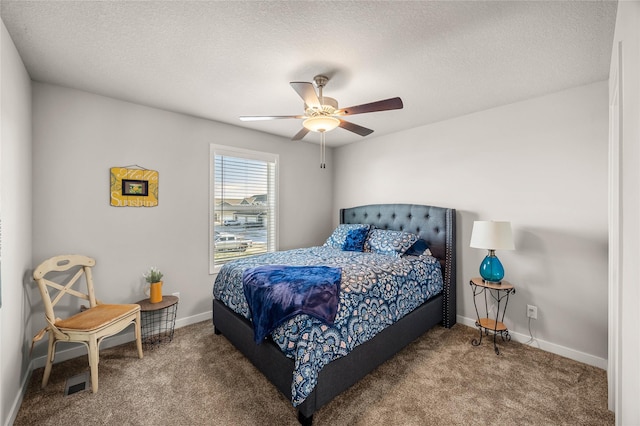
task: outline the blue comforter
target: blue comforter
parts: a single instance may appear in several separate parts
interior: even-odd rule
[[[431,256],[404,256],[400,258],[367,252],[347,252],[328,247],[314,247],[271,253],[232,261],[222,267],[216,279],[213,291],[214,297],[242,316],[251,319],[250,311],[243,290],[242,277],[246,269],[268,264],[301,266],[324,265],[342,269],[338,310],[333,325],[328,325],[314,317],[304,314],[295,315],[276,327],[271,334],[272,339],[288,357],[294,359],[294,371],[292,381],[292,402],[295,407],[303,402],[316,386],[318,374],[323,367],[331,361],[347,354],[354,348],[372,337],[442,291],[443,283],[439,262]]]

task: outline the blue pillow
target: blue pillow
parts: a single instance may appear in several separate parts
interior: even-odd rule
[[[428,246],[425,240],[421,239],[420,239],[414,243],[404,254],[418,256],[424,254],[424,253],[428,248]]]
[[[368,233],[368,228],[362,228],[350,229],[347,234],[346,238],[342,246],[342,251],[354,251],[361,252],[363,251],[364,243],[367,237]]]
[[[326,241],[324,244],[325,247],[331,247],[339,249],[342,249],[348,233],[350,230],[363,228],[368,231],[370,227],[368,224],[341,224],[337,227],[336,227],[332,234]]]

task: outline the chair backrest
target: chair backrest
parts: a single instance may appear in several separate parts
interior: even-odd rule
[[[46,320],[51,324],[55,323],[56,319],[54,308],[59,301],[67,294],[85,300],[89,301],[90,307],[95,307],[97,303],[94,290],[91,271],[91,267],[95,265],[95,260],[89,257],[80,255],[59,255],[46,260],[39,265],[34,271],[33,276],[38,285],[44,304]],[[66,282],[58,283],[47,278],[47,274],[57,272],[63,272],[70,271],[71,274],[76,269],[78,270],[72,275],[57,274],[56,277],[62,280],[69,278]],[[86,285],[86,294],[73,288],[84,274]],[[49,291],[49,286],[57,291],[53,298]]]

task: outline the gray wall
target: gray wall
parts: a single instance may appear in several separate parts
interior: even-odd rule
[[[7,424],[22,400],[21,387],[28,374],[28,342],[31,336],[30,319],[30,285],[27,275],[31,262],[31,81],[3,22],[0,29],[0,55],[1,96],[0,121],[1,125],[0,144],[0,216],[2,221],[1,272],[0,276],[2,305],[0,313],[0,424]]]
[[[531,322],[536,344],[545,349],[606,368],[607,348],[607,162],[608,115],[607,82],[600,82],[426,126],[341,147],[334,151],[336,165],[334,205],[341,207],[372,203],[401,202],[429,204],[456,208],[458,212],[458,313],[462,322],[472,326],[475,316],[469,279],[479,275],[478,267],[486,251],[468,248],[473,220],[507,220],[512,222],[516,250],[497,252],[505,267],[506,278],[516,286],[517,292],[510,301],[505,323],[521,341],[529,338],[526,304],[538,306],[538,320]]]
[[[332,223],[331,192],[332,174],[330,169],[320,170],[318,163],[318,145],[292,142],[286,139],[223,124],[142,106],[48,84],[33,83],[34,256],[34,265],[53,255],[65,253],[81,253],[97,258],[94,273],[99,299],[110,302],[133,302],[144,298],[142,274],[151,266],[157,266],[164,274],[163,293],[181,292],[177,321],[202,320],[210,317],[213,277],[208,271],[209,148],[211,143],[234,146],[279,154],[279,248],[283,249],[320,244],[330,234]],[[159,206],[151,208],[109,206],[109,168],[115,166],[135,165],[159,171]],[[41,307],[35,306],[34,330],[41,326]],[[44,348],[41,344],[37,353],[42,354]]]

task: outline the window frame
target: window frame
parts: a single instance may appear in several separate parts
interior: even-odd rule
[[[215,144],[210,144],[209,165],[210,172],[209,179],[209,248],[208,252],[209,260],[209,275],[217,274],[223,264],[215,265],[215,188],[215,156],[219,155],[274,163],[274,172],[273,195],[275,198],[275,202],[273,206],[273,219],[269,221],[267,229],[267,252],[272,252],[277,251],[279,246],[278,239],[278,221],[279,199],[278,195],[279,189],[279,154],[260,151]],[[268,227],[270,226],[275,228],[272,230]]]

